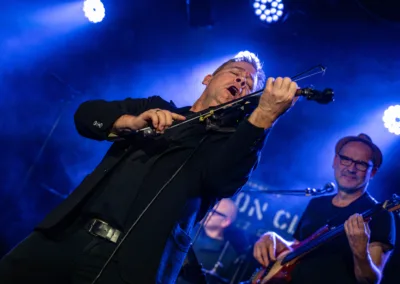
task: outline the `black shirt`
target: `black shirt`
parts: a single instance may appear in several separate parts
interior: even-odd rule
[[[183,126],[175,128],[176,134],[167,141],[165,151],[161,151],[149,144],[144,144],[157,153],[142,149],[148,156],[148,160],[139,162],[140,166],[128,166],[132,169],[119,173],[129,156],[140,149],[135,140],[141,136],[133,135],[131,144],[127,139],[113,143],[100,163],[82,182],[61,205],[55,208],[35,229],[54,232],[65,229],[74,218],[78,218],[80,226],[85,214],[103,214],[105,220],[114,219],[118,222],[126,223],[123,230],[124,243],[115,255],[114,260],[118,260],[121,275],[127,282],[142,283],[154,283],[156,278],[159,283],[173,283],[183,262],[191,241],[189,235],[195,221],[204,217],[207,210],[213,206],[218,199],[232,196],[244,185],[259,161],[259,155],[269,131],[255,126],[245,119],[233,128],[214,129],[208,124],[209,120],[203,121],[193,118],[194,125],[187,123]],[[158,108],[176,112],[182,111],[159,97],[155,96],[145,99],[134,99],[130,98],[120,101],[95,100],[82,103],[74,116],[76,129],[82,136],[100,141],[113,140],[109,132],[116,120],[124,114],[138,115],[147,110]],[[140,178],[135,175],[135,168],[146,166],[144,174]],[[139,186],[132,187],[122,180],[137,179]],[[171,129],[159,138],[166,138],[168,132],[175,130]],[[128,235],[124,229],[133,228]],[[121,203],[130,204],[126,209]],[[187,164],[178,171],[186,160]],[[122,186],[116,189],[115,184]],[[202,140],[202,146],[197,148]],[[140,161],[138,156],[135,161]]]
[[[302,258],[295,267],[292,273],[292,284],[303,283],[319,283],[323,284],[336,283],[347,283],[345,284],[357,283],[354,272],[354,266],[352,253],[347,240],[345,233],[320,247]],[[346,207],[337,207],[332,204],[333,195],[320,197],[312,199],[308,205],[298,225],[293,237],[298,240],[301,241],[313,234],[320,228],[329,223],[334,226],[342,224],[352,215],[356,213],[362,213],[373,207],[376,202],[368,193],[364,193],[361,197],[356,200]],[[388,245],[393,249],[395,241],[395,231],[394,218],[392,214],[386,211],[382,211],[372,217],[369,226],[371,231],[370,238],[370,243],[375,242],[380,242]]]
[[[232,275],[233,268],[235,260],[238,255],[232,246],[227,240],[223,240],[215,239],[208,237],[204,231],[202,231],[199,237],[193,245],[193,248],[198,260],[202,265],[204,269],[208,270],[212,270],[219,260],[222,265],[216,267],[216,271],[219,276],[226,279],[230,279]],[[210,284],[220,283],[217,278],[207,277]]]
[[[176,146],[180,143],[188,144],[188,142],[194,144],[198,143],[199,139],[205,132],[205,125],[197,122],[193,122],[177,128],[167,131],[164,135],[149,139],[135,139],[135,146],[115,168],[98,185],[94,194],[85,205],[83,211],[87,218],[98,218],[106,222],[124,232],[129,225],[138,214],[137,210],[133,210],[137,199],[146,199],[150,196],[156,194],[156,192],[140,192],[140,186],[149,170],[151,166],[151,161],[155,159],[169,148]],[[184,107],[175,112],[186,116],[195,114],[189,111],[190,107]]]
[[[204,270],[207,281],[208,284],[220,284],[229,282],[235,272],[235,262],[238,256],[238,254],[229,241],[221,239],[213,239],[208,236],[202,228],[199,234],[192,246],[197,260]],[[182,277],[178,279],[177,284],[188,284],[194,282],[185,279]],[[216,276],[214,276],[208,272],[212,271],[215,266]],[[193,232],[193,240],[198,230],[198,226]],[[217,265],[219,261],[221,265]]]

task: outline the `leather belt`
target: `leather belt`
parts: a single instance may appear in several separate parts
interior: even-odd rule
[[[86,224],[86,228],[89,233],[95,236],[97,236],[105,239],[114,243],[117,243],[118,240],[121,235],[121,231],[112,227],[112,226],[105,222],[99,219],[92,219]]]

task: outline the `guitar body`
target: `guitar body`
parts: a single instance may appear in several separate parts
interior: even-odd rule
[[[291,273],[297,263],[298,257],[293,259],[288,262],[282,263],[286,256],[292,252],[287,250],[279,254],[275,262],[272,262],[268,267],[260,269],[254,273],[251,279],[251,284],[285,284],[291,282]],[[294,251],[298,248],[303,246],[316,239],[328,231],[328,226],[324,226],[316,232],[303,241],[298,243],[291,246],[291,250]]]
[[[290,250],[279,253],[276,261],[269,264],[268,267],[261,268],[254,273],[250,280],[250,284],[288,284],[291,280],[291,273],[301,258],[321,245],[344,233],[344,226],[343,224],[336,227],[330,227],[328,223],[306,239],[291,246]],[[369,220],[372,215],[382,210],[386,210],[390,212],[399,211],[400,209],[400,196],[394,194],[392,198],[382,203],[378,203],[372,208],[362,213],[364,221]]]
[[[291,280],[291,273],[295,266],[296,262],[295,260],[292,261],[283,265],[282,261],[289,252],[289,251],[283,253],[279,256],[275,262],[271,263],[268,267],[260,269],[253,275],[251,280],[251,284],[288,284]]]

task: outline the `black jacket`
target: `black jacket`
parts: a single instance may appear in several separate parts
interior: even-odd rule
[[[204,132],[207,137],[190,160],[177,176],[171,181],[160,196],[149,209],[138,224],[136,233],[127,238],[118,255],[122,268],[122,273],[127,281],[133,281],[138,273],[131,265],[130,245],[137,241],[134,236],[139,234],[153,238],[152,225],[157,224],[157,241],[151,244],[151,253],[146,253],[148,260],[144,257],[149,273],[158,269],[157,283],[171,283],[175,280],[191,242],[189,234],[194,222],[203,218],[205,213],[218,199],[233,196],[247,181],[250,174],[256,165],[268,131],[255,127],[245,119],[239,125],[235,133],[224,133],[213,131]],[[180,112],[172,102],[168,102],[156,96],[145,99],[129,99],[107,102],[101,99],[82,103],[75,114],[76,129],[82,136],[100,141],[107,140],[112,126],[119,117],[125,114],[137,115],[149,109],[157,108]],[[48,231],[61,229],[78,215],[80,206],[110,170],[122,160],[128,151],[135,150],[135,137],[131,140],[114,142],[100,163],[64,201],[43,219],[36,229]],[[192,152],[197,145],[185,144],[184,138],[181,144],[175,145],[153,159],[148,175],[144,179],[140,190],[161,188],[174,172]],[[148,279],[148,283],[154,283],[154,279]]]

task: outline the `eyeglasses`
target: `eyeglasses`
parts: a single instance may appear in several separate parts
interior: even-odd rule
[[[349,166],[353,164],[354,163],[357,170],[364,172],[373,165],[363,161],[356,161],[346,156],[338,154],[338,155],[340,159],[340,163],[345,166]]]
[[[213,214],[215,214],[225,218],[229,217],[228,216],[214,209],[213,208],[210,212]]]

